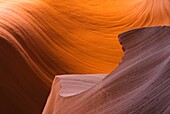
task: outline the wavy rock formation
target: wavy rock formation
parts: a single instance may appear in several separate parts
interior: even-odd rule
[[[52,89],[45,108],[42,114],[140,114],[170,114],[170,27],[162,26],[152,27],[131,30],[126,32],[119,35],[119,40],[123,48],[125,53],[119,66],[113,72],[108,75],[102,80],[98,80],[98,82],[89,89],[77,94],[69,95],[68,89],[64,87],[68,84],[70,85],[75,84],[73,80],[78,81],[79,77],[81,85],[77,84],[76,83],[76,87],[72,87],[71,94],[72,91],[83,90],[81,86],[86,84],[82,82],[81,76],[77,77],[71,80],[66,75],[65,79],[68,78],[67,83],[60,81],[58,75],[55,79],[53,83]],[[61,95],[62,91],[67,91],[69,96]],[[88,82],[85,83],[90,83],[90,79],[93,77],[85,77],[88,78],[83,80]]]
[[[155,25],[170,25],[170,12],[169,8],[170,0],[91,0],[0,0],[0,93],[1,91],[0,100],[1,101],[0,108],[0,113],[5,114],[13,114],[14,112],[18,114],[38,114],[42,112],[46,99],[50,90],[51,85],[55,75],[66,74],[108,74],[119,65],[123,52],[117,38],[118,33],[134,28]]]

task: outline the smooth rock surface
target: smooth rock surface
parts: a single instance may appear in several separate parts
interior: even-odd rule
[[[129,30],[135,28],[160,25],[170,25],[170,12],[169,8],[170,0],[0,0],[0,114],[41,114],[50,90],[53,79],[56,75],[73,74],[107,74],[114,70],[118,66],[122,56],[123,56],[123,52],[117,38],[118,34],[126,30]]]
[[[60,96],[60,88],[62,91],[62,81],[60,82],[58,77],[56,77],[53,83],[52,89],[43,113],[44,114],[169,114],[170,112],[170,27],[164,26],[154,27],[142,28],[129,31],[123,33],[119,35],[119,40],[125,52],[125,53],[120,64],[112,73],[108,75],[101,81],[91,88],[82,93],[73,95],[68,97],[66,96]],[[78,86],[71,89],[81,88],[81,85],[77,85]],[[81,76],[77,77],[81,79]]]

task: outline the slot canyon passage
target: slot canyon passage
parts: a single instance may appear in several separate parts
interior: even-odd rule
[[[170,0],[0,0],[0,114],[92,114],[170,114],[170,26]]]

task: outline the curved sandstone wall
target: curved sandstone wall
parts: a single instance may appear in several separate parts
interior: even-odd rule
[[[169,8],[170,0],[92,0],[0,0],[0,92],[2,93],[0,96],[0,113],[9,114],[16,112],[18,114],[37,114],[42,112],[47,97],[53,80],[55,75],[66,74],[107,74],[114,70],[118,65],[123,54],[122,48],[118,41],[117,35],[123,31],[140,27],[160,25],[170,25]]]
[[[58,80],[58,77],[54,80],[51,92],[49,97],[45,108],[43,114],[92,114],[139,114],[166,114],[170,113],[170,78],[169,80],[170,72],[170,35],[170,27],[159,26],[157,27],[153,27],[137,29],[131,30],[119,35],[119,40],[122,45],[124,49],[125,53],[120,64],[113,72],[106,76],[103,80],[99,81],[96,85],[89,89],[83,92],[76,95],[68,96],[64,96],[60,94],[63,88],[65,83],[62,84],[62,81]],[[75,89],[79,87],[81,88],[81,85],[77,85]],[[87,84],[88,80],[83,79]],[[73,82],[72,80],[66,83]],[[81,79],[81,76],[77,77]]]

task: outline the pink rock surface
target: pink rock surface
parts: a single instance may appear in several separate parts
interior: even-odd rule
[[[131,30],[123,33],[119,35],[119,40],[122,45],[124,51],[124,55],[120,64],[113,72],[108,75],[103,79],[94,78],[96,85],[94,85],[88,89],[86,87],[85,91],[77,94],[69,95],[69,92],[64,84],[74,85],[74,82],[80,79],[81,84],[75,84],[76,87],[70,88],[76,91],[80,91],[82,89],[81,86],[86,86],[86,84],[90,83],[91,77],[84,79],[86,76],[81,77],[81,76],[74,78],[74,76],[70,77],[66,76],[63,78],[56,76],[53,84],[51,92],[44,110],[42,114],[169,114],[170,112],[170,27],[164,26],[159,26],[155,27],[151,27]],[[62,91],[67,91],[69,96],[61,95]],[[63,83],[63,79],[68,81],[67,83]]]

